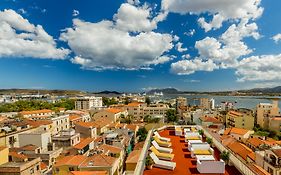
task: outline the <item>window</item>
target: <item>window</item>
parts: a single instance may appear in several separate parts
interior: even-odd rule
[[[37,165],[36,168],[37,171],[39,171],[39,165]]]
[[[69,171],[74,171],[74,167],[69,167]]]
[[[32,167],[30,170],[30,174],[34,174],[34,169]]]

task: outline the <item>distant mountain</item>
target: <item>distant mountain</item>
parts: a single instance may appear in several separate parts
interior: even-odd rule
[[[122,93],[115,91],[100,91],[102,92],[98,92],[94,94],[114,94],[118,95],[122,94]]]
[[[86,93],[81,91],[75,90],[55,90],[39,89],[0,89],[0,94],[4,95],[7,94],[37,94],[46,95],[46,94],[62,96],[60,95],[78,95]]]
[[[151,94],[160,93],[162,92],[164,94],[178,94],[183,92],[176,90],[178,89],[172,88],[164,88],[162,89],[153,89],[147,92],[147,94]]]
[[[276,86],[278,87],[268,88],[256,88],[248,90],[243,90],[239,91],[239,92],[258,93],[281,93],[281,86]]]

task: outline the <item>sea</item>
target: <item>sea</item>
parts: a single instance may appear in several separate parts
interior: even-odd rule
[[[164,94],[163,96],[155,97],[157,98],[165,100],[176,98],[180,96],[180,97],[184,97],[188,99],[187,100],[188,104],[193,105],[199,105],[200,101],[200,98],[209,98],[209,99],[213,98],[215,101],[215,105],[218,106],[223,102],[231,102],[233,103],[235,108],[242,108],[255,109],[258,104],[261,103],[272,103],[272,99],[278,99],[279,101],[279,107],[281,110],[281,96],[221,96],[205,95],[185,94]]]

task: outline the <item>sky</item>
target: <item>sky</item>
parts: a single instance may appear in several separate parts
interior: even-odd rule
[[[193,91],[213,91],[247,89],[261,87],[272,87],[281,85],[281,26],[280,13],[281,1],[271,0],[237,0],[233,1],[223,0],[146,0],[85,0],[81,1],[61,0],[1,0],[0,5],[0,88],[64,89],[91,91],[113,90],[125,92],[138,92],[158,88],[174,87],[180,90]]]

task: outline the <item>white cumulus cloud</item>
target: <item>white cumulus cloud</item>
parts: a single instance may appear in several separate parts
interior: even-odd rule
[[[171,64],[171,72],[172,72],[179,75],[187,75],[192,74],[196,71],[212,71],[217,68],[216,64],[211,61],[213,60],[203,61],[199,59],[195,59],[193,60],[181,60],[177,62]]]
[[[255,19],[261,16],[263,9],[260,5],[261,0],[195,0],[197,1],[191,0],[162,0],[162,9],[171,12],[183,14],[197,14],[208,13],[214,16],[210,22],[206,22],[204,18],[199,18],[199,24],[207,31],[218,28],[222,27],[222,22],[231,19]]]
[[[73,15],[74,17],[79,15],[81,13],[79,11],[74,9],[72,13],[72,17]]]
[[[237,68],[236,74],[239,76],[238,81],[244,82],[245,81],[274,81],[281,80],[281,54],[277,55],[271,55],[253,56],[246,58],[242,59],[239,64]]]
[[[272,38],[276,44],[281,40],[281,33],[277,33],[279,34],[274,35]]]
[[[147,68],[151,65],[160,64],[172,59],[165,55],[165,53],[174,47],[172,42],[173,38],[170,34],[164,34],[152,32],[142,32],[132,36],[129,32],[120,29],[111,21],[103,21],[95,23],[85,22],[78,19],[73,19],[74,28],[67,28],[65,32],[61,34],[60,39],[68,43],[69,47],[72,49],[76,56],[72,61],[73,63],[80,64],[82,68],[95,70],[112,69],[122,69],[131,70]]]
[[[45,31],[41,25],[36,26],[32,24],[27,20],[13,10],[7,9],[0,12],[0,57],[26,57],[41,58],[60,59],[64,59],[69,53],[68,49],[61,48],[57,48],[54,40],[52,36],[51,36]]]
[[[182,47],[183,43],[179,42],[175,45],[175,46],[178,52],[183,52],[187,51],[187,48]]]
[[[118,10],[117,14],[114,15],[114,19],[116,22],[116,28],[120,29],[121,30],[135,32],[152,31],[152,30],[157,28],[157,23],[164,20],[166,18],[167,14],[168,13],[160,12],[157,16],[153,17],[151,14],[151,10],[152,10],[149,6],[145,5],[141,6],[142,7],[137,7],[131,4],[127,3],[123,3]]]

